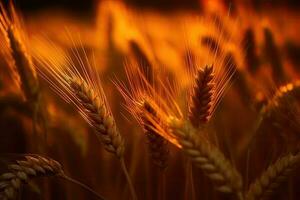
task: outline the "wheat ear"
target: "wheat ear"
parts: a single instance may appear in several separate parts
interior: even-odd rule
[[[1,174],[0,179],[0,198],[4,200],[15,199],[17,195],[23,184],[25,184],[35,178],[44,177],[59,177],[77,184],[95,195],[98,199],[102,200],[105,199],[88,187],[81,183],[65,175],[61,165],[56,161],[52,159],[43,157],[38,155],[29,155],[24,157],[26,159],[18,160],[13,164],[8,165],[8,172]]]
[[[278,106],[280,106],[285,105],[290,97],[300,97],[300,80],[298,80],[291,83],[289,83],[280,87],[279,88],[274,95],[267,104],[267,105],[263,107],[261,111],[261,115],[264,117],[267,117],[271,115],[273,111],[275,111]]]
[[[217,190],[224,193],[235,193],[239,199],[243,199],[242,190],[242,179],[240,174],[231,164],[225,157],[221,151],[217,148],[210,144],[205,139],[201,140],[196,130],[189,121],[185,121],[174,118],[170,118],[168,123],[172,131],[177,138],[185,154],[193,161],[196,166],[204,171],[204,172],[216,185]]]
[[[148,145],[150,153],[153,163],[162,169],[165,169],[167,166],[167,162],[169,154],[168,143],[160,134],[156,132],[153,123],[145,116],[142,115],[146,115],[150,114],[153,118],[157,118],[155,110],[145,99],[142,105],[142,109],[144,109],[144,112],[141,112],[142,117],[141,118],[145,134],[146,134],[148,141]],[[160,120],[155,120],[158,121]]]
[[[257,136],[260,132],[258,130],[263,126],[267,119],[271,119],[274,123],[274,121],[278,121],[276,118],[277,118],[278,114],[281,115],[286,116],[287,113],[285,111],[284,113],[280,112],[279,108],[283,108],[282,107],[291,105],[291,100],[293,100],[292,98],[297,97],[295,98],[300,98],[300,81],[298,80],[292,83],[289,83],[278,88],[274,95],[273,96],[267,103],[267,104],[262,107],[259,114],[254,127],[253,130],[253,134],[249,140],[247,144],[247,148],[252,148],[255,144],[255,140]],[[282,125],[283,124],[282,120],[279,121]]]
[[[69,84],[71,89],[75,95],[77,97],[82,108],[80,109],[83,115],[94,129],[97,136],[104,145],[105,149],[110,152],[116,155],[119,159],[121,163],[122,171],[123,169],[133,200],[137,199],[136,194],[127,169],[125,165],[124,158],[124,141],[122,137],[117,128],[116,124],[112,115],[103,99],[99,97],[92,87],[88,85],[85,81],[79,78],[69,78],[68,76],[67,81]]]
[[[213,68],[214,67],[206,65],[203,69],[198,69],[197,74],[190,99],[189,108],[189,118],[192,123],[195,127],[199,127],[199,125],[208,122],[208,121],[211,116],[211,110],[213,98],[213,92],[214,86],[213,79],[214,77]]]
[[[17,83],[19,86],[20,84],[27,101],[36,102],[38,97],[39,91],[39,85],[35,68],[34,68],[31,56],[26,47],[25,42],[26,37],[22,29],[19,17],[16,11],[12,2],[9,2],[9,12],[7,12],[4,6],[0,2],[0,32],[5,40],[3,44],[4,51],[6,52],[5,58],[12,71],[14,76],[17,80]]]
[[[110,152],[115,154],[118,158],[122,158],[124,154],[124,143],[123,139],[118,131],[114,120],[112,114],[108,111],[104,102],[102,102],[100,97],[96,95],[93,89],[84,81],[78,78],[69,78],[68,82],[73,92],[79,100],[83,108],[84,115],[87,117],[89,122],[92,126],[96,132],[98,137],[103,144],[106,150]]]
[[[8,28],[7,33],[11,50],[11,54],[13,58],[14,62],[14,64],[17,70],[20,77],[22,89],[24,93],[27,100],[30,101],[37,101],[39,92],[39,85],[36,72],[32,62],[31,56],[28,53],[22,41],[20,36],[18,36],[18,32],[15,27],[12,25]]]
[[[254,183],[250,186],[248,191],[246,195],[246,199],[249,200],[264,200],[269,198],[276,190],[276,189],[280,187],[280,184],[282,184],[300,164],[300,152],[295,155],[289,154],[277,160],[275,163],[268,167],[268,169],[264,172],[262,174],[259,178],[256,179]]]

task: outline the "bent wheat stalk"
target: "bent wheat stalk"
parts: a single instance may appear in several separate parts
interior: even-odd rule
[[[272,165],[270,165],[266,171],[262,173],[262,175],[258,178],[255,181],[249,188],[249,189],[246,195],[246,200],[265,200],[270,198],[272,194],[276,191],[284,181],[286,181],[293,171],[298,167],[299,167],[300,161],[300,152],[295,155],[289,154],[279,159]]]
[[[29,155],[24,157],[26,158],[21,160],[16,160],[15,164],[8,165],[8,171],[4,173],[0,176],[0,198],[4,200],[15,199],[17,195],[23,184],[25,184],[35,178],[44,177],[59,177],[74,183],[80,186],[90,192],[94,195],[100,200],[104,200],[104,198],[91,189],[85,185],[65,175],[61,165],[56,161],[52,159],[43,157],[38,155]]]
[[[130,191],[133,199],[137,199],[136,195],[124,161],[124,149],[125,151],[124,141],[117,127],[102,87],[101,81],[95,66],[91,64],[84,49],[81,48],[82,52],[77,49],[73,49],[73,54],[66,54],[62,49],[62,56],[66,63],[62,64],[53,58],[43,54],[37,49],[35,56],[36,59],[39,64],[38,67],[39,73],[51,86],[57,94],[63,98],[66,102],[71,103],[76,107],[78,111],[88,124],[92,127],[101,143],[102,143],[107,151],[114,154],[120,161],[121,166],[129,186]],[[48,43],[44,41],[43,45],[48,45]],[[55,50],[59,48],[54,45]]]
[[[110,152],[115,154],[119,158],[123,158],[124,154],[124,143],[123,139],[118,131],[114,120],[111,114],[107,109],[104,102],[101,102],[101,100],[93,90],[89,86],[86,82],[80,79],[76,78],[68,78],[67,80],[72,90],[80,102],[84,110],[84,115],[88,118],[89,122],[95,130],[99,139],[103,143],[106,150]]]
[[[95,131],[97,136],[104,145],[105,149],[109,152],[114,153],[119,159],[121,163],[121,166],[128,182],[131,193],[133,199],[137,199],[128,171],[125,165],[124,158],[124,143],[123,139],[118,131],[113,117],[111,113],[106,106],[105,102],[101,101],[100,97],[96,94],[92,88],[83,80],[76,78],[68,78],[67,81],[70,85],[70,87],[78,99],[84,109],[84,115],[87,119]]]
[[[239,173],[224,156],[220,150],[204,140],[200,140],[199,135],[196,134],[196,129],[187,121],[180,120],[175,118],[170,118],[168,123],[172,131],[177,138],[185,154],[193,161],[196,166],[204,171],[204,172],[216,185],[217,190],[224,193],[235,193],[239,199],[243,199],[242,190],[242,179]]]

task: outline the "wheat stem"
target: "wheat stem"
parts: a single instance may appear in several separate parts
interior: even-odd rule
[[[160,172],[160,185],[159,190],[160,188],[159,192],[160,190],[160,198],[158,199],[162,200],[166,200],[166,174],[164,169],[161,169]]]
[[[126,166],[123,158],[120,159],[121,167],[122,169],[126,178],[128,185],[132,198],[132,200],[137,200],[137,196],[133,185],[130,177]]]
[[[195,200],[196,198],[195,189],[194,185],[193,172],[192,164],[189,159],[188,161],[187,159],[185,166],[185,198],[188,199]]]
[[[100,200],[104,200],[104,197],[103,197],[93,190],[84,184],[72,178],[65,175],[66,174],[61,174],[60,177],[66,180],[79,186],[86,190],[92,194]]]

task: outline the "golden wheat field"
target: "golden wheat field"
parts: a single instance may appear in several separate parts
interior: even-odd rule
[[[178,0],[85,0],[41,1],[1,0],[0,7],[0,200],[16,199],[79,200],[83,199],[116,200],[235,200],[264,200],[268,199],[295,200],[300,198],[300,11],[298,0],[281,1],[193,0],[182,1]]]

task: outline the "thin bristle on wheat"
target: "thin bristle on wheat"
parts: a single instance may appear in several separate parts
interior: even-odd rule
[[[83,109],[82,110],[84,116],[86,117],[90,124],[95,130],[99,138],[104,145],[105,149],[110,152],[115,154],[120,158],[122,158],[124,153],[124,143],[123,139],[118,131],[113,117],[106,107],[105,102],[101,101],[101,99],[94,91],[85,81],[78,78],[70,78],[68,81],[71,89],[79,100]]]
[[[1,199],[5,200],[10,199],[14,199],[17,195],[18,192],[22,186],[22,184],[28,183],[31,179],[40,177],[53,176],[63,176],[64,174],[62,167],[58,162],[52,159],[41,157],[43,156],[25,156],[26,160],[17,160],[15,164],[10,164],[8,167],[8,172],[4,173],[0,176],[0,195]]]
[[[169,154],[168,143],[159,133],[157,133],[153,127],[153,123],[146,118],[148,117],[143,117],[143,113],[145,114],[144,112],[147,112],[147,115],[151,114],[155,119],[156,115],[155,109],[145,100],[142,104],[142,108],[145,111],[141,113],[142,116],[141,119],[143,125],[144,131],[147,137],[149,150],[153,163],[162,169],[165,169],[167,166],[167,162]]]
[[[270,198],[272,194],[276,191],[276,189],[280,187],[280,184],[282,184],[300,164],[300,153],[299,153],[295,155],[289,154],[277,160],[273,165],[269,166],[267,170],[257,179],[255,181],[250,187],[246,195],[246,199],[249,200],[264,200]]]
[[[167,81],[163,83],[160,79],[159,74],[156,78],[155,84],[152,85],[147,79],[144,74],[140,69],[138,65],[128,64],[130,65],[125,65],[125,69],[129,86],[119,81],[115,82],[115,84],[126,102],[126,108],[138,122],[141,127],[144,128],[144,121],[151,122],[151,127],[152,131],[160,135],[166,140],[171,143],[177,146],[180,146],[174,137],[166,127],[167,126],[162,126],[161,122],[166,121],[169,115],[181,117],[182,115],[181,110],[178,105],[174,97],[177,96],[177,92],[172,84]],[[152,113],[144,109],[141,109],[144,101],[155,110],[155,115]]]
[[[189,122],[173,118],[169,118],[169,125],[173,133],[177,136],[178,140],[182,147],[182,149],[185,153],[194,163],[198,167],[203,170],[206,175],[215,183],[218,191],[226,193],[235,193],[242,200],[242,179],[239,173],[231,164],[225,157],[221,151],[216,147],[208,143],[204,138],[200,138],[195,128]]]
[[[116,155],[120,158],[122,158],[124,153],[124,143],[122,137],[117,129],[116,124],[106,99],[98,73],[95,66],[91,64],[83,47],[80,49],[72,49],[72,54],[65,53],[64,51],[61,52],[61,56],[66,63],[62,64],[55,58],[44,56],[38,49],[34,55],[38,65],[38,71],[40,76],[49,82],[54,91],[65,100],[65,101],[74,105],[82,116],[95,131],[98,138],[103,143],[106,150]],[[56,49],[60,49],[60,48],[43,40],[39,41],[47,47],[50,47]],[[71,40],[75,45],[75,42],[70,35]]]
[[[213,98],[214,83],[213,82],[214,75],[213,71],[213,67],[207,65],[203,69],[199,69],[196,76],[195,81],[190,99],[189,108],[189,118],[192,123],[195,127],[199,127],[199,125],[208,122],[211,116],[211,110]]]

